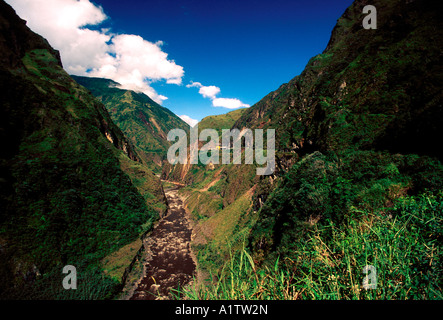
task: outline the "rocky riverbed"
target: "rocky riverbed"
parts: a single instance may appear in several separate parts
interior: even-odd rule
[[[129,300],[144,300],[167,299],[172,298],[171,293],[171,289],[176,289],[182,287],[190,282],[195,274],[196,267],[192,255],[190,246],[192,230],[191,225],[182,201],[178,194],[179,186],[164,190],[170,207],[167,213],[154,228],[151,234],[144,239],[144,246],[145,252],[144,257],[145,263],[142,278],[136,286]]]

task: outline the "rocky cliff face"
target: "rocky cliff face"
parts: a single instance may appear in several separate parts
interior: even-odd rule
[[[43,38],[29,32],[29,29],[26,25],[26,21],[19,18],[14,11],[10,9],[8,5],[2,2],[0,6],[1,10],[0,24],[2,32],[1,36],[2,38],[2,45],[0,48],[0,63],[3,68],[20,68],[22,64],[21,58],[25,55],[26,51],[36,49],[46,49],[55,57],[58,64],[61,65],[60,55],[58,51],[51,48],[47,41]]]

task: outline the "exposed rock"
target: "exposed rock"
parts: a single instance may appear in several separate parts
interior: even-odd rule
[[[187,214],[182,201],[177,194],[177,188],[166,190],[165,191],[169,204],[169,209],[166,216],[162,218],[152,232],[144,241],[146,261],[145,268],[142,279],[138,283],[131,300],[142,300],[169,299],[171,290],[188,284],[195,272],[195,263],[192,256],[189,244],[191,240],[191,236],[192,230],[189,223]]]

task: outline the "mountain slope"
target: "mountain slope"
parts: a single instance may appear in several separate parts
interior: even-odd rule
[[[43,38],[31,31],[10,6],[0,1],[0,86],[2,90],[0,97],[0,136],[4,143],[0,151],[0,257],[0,297],[10,299],[100,298],[111,297],[118,285],[118,281],[102,275],[100,261],[107,255],[135,240],[152,225],[159,215],[148,203],[147,199],[162,191],[151,172],[135,173],[134,169],[123,171],[125,167],[138,165],[139,157],[118,127],[114,124],[104,106],[82,87],[75,82],[62,68],[59,55]],[[74,265],[77,269],[79,280],[78,290],[64,290],[62,286],[62,267],[69,264]],[[130,179],[146,180],[151,187],[141,195]]]
[[[438,13],[442,6],[436,1],[374,1],[370,3],[377,8],[377,30],[367,30],[362,27],[364,1],[356,1],[342,15],[332,33],[330,42],[323,53],[311,59],[302,74],[268,95],[249,109],[234,125],[239,128],[265,126],[277,129],[279,150],[292,150],[307,149],[303,152],[337,150],[350,148],[388,150],[393,152],[427,154],[442,158],[442,148],[434,148],[432,138],[443,134],[440,123],[443,116],[441,87],[443,80],[441,45],[443,41],[442,23]]]
[[[442,150],[436,146],[436,137],[442,136],[442,63],[441,46],[443,39],[440,4],[433,1],[371,1],[378,11],[378,30],[366,30],[362,27],[364,0],[356,0],[338,21],[326,50],[321,54],[311,59],[302,73],[246,110],[232,127],[240,129],[271,128],[276,130],[277,150],[277,169],[274,175],[248,179],[253,191],[250,207],[234,214],[229,207],[223,208],[217,195],[234,188],[243,175],[235,175],[232,180],[216,179],[217,174],[190,169],[189,173],[198,172],[200,185],[190,176],[186,177],[199,189],[186,191],[190,208],[198,219],[201,232],[196,238],[200,264],[217,274],[217,284],[190,292],[189,297],[208,297],[217,299],[441,299],[443,290],[441,283],[443,261],[434,254],[442,254],[443,224],[443,181]],[[379,290],[364,290],[362,269],[370,264],[377,269]],[[219,226],[230,246],[216,246],[220,241]],[[223,166],[215,172],[232,171],[232,167]],[[235,229],[228,225],[231,221],[240,221]]]
[[[208,116],[202,119],[198,124],[199,131],[206,129],[214,129],[218,132],[220,137],[223,129],[230,129],[239,118],[245,112],[246,108],[241,108],[224,114],[211,116]]]
[[[361,25],[364,1],[355,1],[337,22],[326,50],[322,54],[311,59],[303,73],[264,98],[240,118],[234,126],[265,126],[276,128],[279,152],[292,155],[291,165],[287,167],[280,165],[277,182],[264,179],[257,188],[254,206],[259,209],[259,216],[250,235],[250,247],[258,260],[269,263],[278,256],[294,259],[303,256],[310,245],[319,239],[333,252],[331,258],[341,261],[337,250],[337,233],[348,234],[352,226],[363,228],[369,218],[380,219],[387,229],[389,215],[403,221],[420,212],[420,218],[410,226],[409,233],[418,230],[422,239],[414,257],[403,256],[395,264],[413,264],[415,269],[423,271],[423,276],[416,274],[412,269],[403,271],[402,276],[394,274],[383,257],[376,258],[364,249],[365,245],[400,253],[404,250],[404,246],[390,239],[382,244],[374,240],[351,240],[368,242],[364,245],[360,243],[353,253],[354,269],[343,275],[340,262],[335,265],[334,276],[342,278],[341,284],[358,275],[354,270],[362,269],[364,263],[377,265],[378,272],[403,288],[400,294],[390,289],[383,297],[413,296],[431,298],[437,297],[442,288],[428,280],[438,276],[442,267],[441,261],[429,268],[430,259],[417,257],[429,253],[426,242],[431,240],[441,251],[441,211],[443,179],[442,153],[440,148],[435,148],[434,138],[442,135],[442,64],[441,45],[443,41],[442,23],[438,16],[437,3],[430,1],[374,1],[370,3],[378,9],[378,30],[364,30]],[[300,259],[297,266],[300,270],[299,277],[309,268],[309,260]],[[327,262],[317,264],[316,275],[324,280],[323,268],[328,268]],[[436,219],[435,229],[425,227],[426,219]],[[414,277],[416,284],[399,282],[402,277]],[[349,286],[344,290],[348,296],[359,297]],[[418,204],[426,197],[431,205],[427,207]],[[412,241],[406,233],[404,243]],[[403,206],[405,202],[415,204],[408,207]],[[364,238],[370,236],[361,231]],[[413,258],[422,260],[412,263]]]
[[[73,76],[76,81],[91,91],[98,99],[104,103],[113,120],[120,128],[136,148],[137,152],[146,164],[150,164],[150,167],[158,171],[162,161],[166,159],[167,151],[171,143],[167,141],[167,135],[170,130],[176,128],[188,131],[190,127],[186,123],[168,109],[161,106],[144,94],[118,88],[119,84],[111,80],[98,78],[93,78]]]

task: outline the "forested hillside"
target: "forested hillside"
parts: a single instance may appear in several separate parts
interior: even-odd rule
[[[112,297],[119,288],[122,273],[115,278],[104,275],[102,261],[106,256],[135,241],[148,230],[166,208],[160,182],[148,169],[143,167],[139,156],[132,145],[114,123],[103,105],[86,90],[75,82],[62,68],[59,53],[51,47],[45,39],[31,31],[10,6],[0,1],[0,81],[1,85],[0,106],[0,134],[3,145],[0,152],[0,274],[1,278],[0,297],[10,299],[60,299],[69,298],[100,299]],[[65,265],[75,265],[79,276],[79,290],[64,290],[62,284],[62,270]]]

